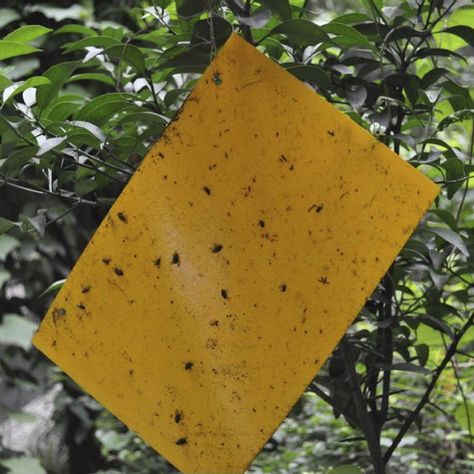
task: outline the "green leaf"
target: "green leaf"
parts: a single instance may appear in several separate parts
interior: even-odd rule
[[[426,364],[428,360],[429,356],[429,346],[426,344],[419,344],[415,346],[415,348],[420,365],[424,367]]]
[[[210,58],[209,54],[205,52],[198,48],[193,49],[180,53],[161,64],[161,68],[176,68],[175,72],[199,72],[203,71],[205,67],[209,64]]]
[[[354,465],[345,464],[341,465],[340,465],[333,468],[328,472],[331,474],[362,474],[362,470],[358,467]]]
[[[0,218],[0,235],[5,233],[9,231],[9,230],[17,225],[17,223],[9,220],[5,218],[1,217]]]
[[[438,56],[439,57],[451,57],[460,59],[467,63],[467,59],[463,56],[450,50],[441,48],[422,48],[413,54],[413,57],[419,58],[434,57]]]
[[[6,35],[3,39],[8,41],[25,44],[49,33],[52,29],[39,25],[26,25],[20,27],[12,32]]]
[[[384,0],[363,0],[363,2],[366,6],[368,8],[369,12],[373,12],[374,7],[376,7],[375,9],[379,11],[383,8],[384,4]]]
[[[45,289],[39,296],[39,298],[40,298],[50,293],[58,291],[64,284],[66,280],[67,279],[62,279],[54,282]]]
[[[474,120],[474,109],[462,109],[464,110],[459,110],[452,114],[446,117],[440,122],[438,126],[438,130],[442,131],[452,124],[469,120]]]
[[[167,107],[171,106],[180,99],[184,99],[189,93],[189,89],[175,88],[174,88],[167,92],[165,97],[164,102]]]
[[[228,21],[220,17],[212,17],[212,26],[210,20],[199,20],[194,25],[191,40],[191,46],[198,46],[207,51],[211,51],[211,35],[217,48],[218,47],[222,46],[230,36],[232,32],[232,26]],[[212,27],[212,35],[211,32],[211,25]]]
[[[264,5],[272,11],[272,13],[282,20],[287,20],[291,18],[292,13],[290,4],[288,0],[262,0],[263,5]]]
[[[105,134],[104,133],[100,128],[93,124],[89,122],[81,121],[78,120],[74,121],[68,122],[76,127],[87,130],[90,134],[96,138],[100,143],[105,142],[106,138]]]
[[[355,25],[354,24],[354,28],[362,34],[367,37],[378,40],[381,43],[391,30],[390,27],[377,21],[369,21],[371,22],[366,22]]]
[[[334,22],[330,22],[332,23],[327,24],[322,27],[326,33],[334,34],[336,36],[331,40],[340,46],[345,47],[360,46],[369,50],[376,51],[375,46],[362,34],[354,28],[346,24]]]
[[[455,27],[459,26],[463,27],[465,26],[474,27],[474,5],[470,2],[465,2],[465,5],[456,5],[456,8],[452,9],[451,14],[444,21],[437,24],[434,31],[434,37],[438,46],[455,51],[466,46],[466,39],[456,34],[444,33],[444,27]]]
[[[331,88],[331,82],[326,72],[320,67],[316,65],[310,64],[305,65],[299,64],[283,64],[286,70],[299,79],[303,81],[315,84],[322,89],[326,90]]]
[[[65,94],[51,101],[51,102],[46,109],[43,109],[42,117],[54,121],[61,122],[68,118],[74,112],[78,110],[82,105],[82,97],[69,94]]]
[[[17,149],[10,154],[6,160],[1,164],[0,169],[1,173],[7,177],[16,176],[20,173],[21,168],[27,163],[36,155],[37,147],[33,146],[28,146],[26,147]]]
[[[338,23],[349,24],[362,23],[371,21],[370,17],[362,13],[348,13],[340,16],[334,19],[333,21]]]
[[[2,91],[6,88],[12,84],[12,81],[8,78],[3,75],[0,75],[0,91]]]
[[[418,77],[414,75],[410,75],[408,82],[404,87],[407,96],[411,104],[414,105],[417,101],[419,95],[419,91],[421,86],[421,81]]]
[[[449,27],[441,31],[443,32],[452,34],[458,36],[471,46],[474,46],[474,30],[472,27],[464,25],[458,25],[456,26]]]
[[[199,15],[204,12],[209,10],[210,6],[210,0],[176,0],[176,6],[178,15],[184,18],[188,18],[193,17]]]
[[[103,53],[107,55],[116,57],[126,62],[135,69],[138,73],[144,73],[146,70],[146,65],[144,56],[140,49],[134,45],[128,44],[119,43],[118,45],[110,47],[104,49]]]
[[[1,236],[0,234],[0,261],[4,261],[9,254],[13,250],[20,245],[20,242],[15,238],[11,236],[6,234],[2,234]]]
[[[12,85],[6,88],[3,92],[3,103],[7,102],[11,98],[21,93],[27,89],[33,87],[38,87],[46,85],[51,84],[50,80],[46,77],[42,76],[32,76],[26,80]]]
[[[131,94],[121,93],[110,93],[96,97],[83,106],[77,113],[75,119],[81,121],[88,122],[96,124],[100,124],[107,120],[120,111],[133,106],[131,100],[135,97]]]
[[[65,54],[81,49],[89,47],[94,47],[104,49],[122,45],[122,43],[116,39],[106,36],[93,36],[91,37],[87,37],[68,45],[64,51]]]
[[[357,85],[346,88],[346,96],[349,102],[354,109],[358,109],[364,104],[367,97],[367,90],[364,86],[360,85]]]
[[[10,41],[0,40],[0,61],[3,60],[28,54],[40,51],[40,50],[31,46],[20,43]]]
[[[288,20],[283,22],[272,29],[267,36],[275,34],[283,34],[292,42],[298,44],[305,44],[312,45],[331,40],[323,28],[308,20],[302,19],[294,19],[292,20]]]
[[[456,229],[457,225],[454,215],[450,212],[444,209],[430,209],[428,212],[436,215],[445,223],[452,229]]]
[[[46,471],[42,467],[38,460],[35,458],[23,456],[23,457],[10,458],[6,460],[0,460],[0,465],[8,469],[9,469],[8,474],[46,474]]]
[[[69,82],[73,82],[87,80],[96,81],[104,83],[113,86],[115,85],[114,80],[110,76],[100,73],[82,73],[80,74],[76,74],[70,77],[71,78],[67,81]]]
[[[467,400],[466,407],[464,403],[460,403],[454,411],[454,415],[456,420],[462,428],[468,432],[474,432],[474,400]],[[467,407],[467,412],[465,411]]]
[[[46,225],[46,220],[45,211],[46,210],[42,209],[37,211],[37,216],[31,217],[25,216],[23,219],[24,226],[29,232],[30,227],[36,231],[41,238],[44,237]]]
[[[444,240],[452,245],[460,251],[464,256],[469,256],[469,251],[461,235],[457,233],[450,229],[440,228],[435,228],[431,227],[426,230],[440,237]]]
[[[424,315],[419,318],[421,322],[430,327],[447,335],[452,339],[454,335],[451,329],[448,324],[447,324],[443,321],[442,320],[429,315]]]
[[[449,78],[442,84],[444,89],[452,95],[448,97],[450,104],[455,111],[466,109],[474,109],[474,101],[471,97],[469,87],[460,85]]]
[[[37,105],[42,110],[46,108],[57,95],[62,86],[68,79],[73,71],[80,65],[80,61],[71,61],[57,64],[48,69],[43,75],[49,79],[52,84],[45,86],[38,90],[37,95]]]
[[[450,200],[458,190],[462,187],[464,183],[463,179],[467,178],[468,171],[463,161],[457,158],[449,158],[440,165],[446,170],[446,178],[448,182],[446,186],[447,190],[447,195]]]
[[[433,68],[425,74],[421,80],[421,85],[422,89],[427,89],[433,85],[435,83],[442,77],[449,73],[448,69],[442,68]]]
[[[5,314],[1,323],[0,324],[0,344],[17,346],[27,350],[31,347],[31,339],[37,328],[37,324],[34,323],[22,316],[14,314]]]

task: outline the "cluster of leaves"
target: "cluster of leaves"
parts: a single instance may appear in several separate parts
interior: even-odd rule
[[[115,2],[90,1],[61,8],[39,3],[0,8],[0,135],[0,239],[0,381],[21,386],[26,391],[41,383],[36,367],[45,363],[30,348],[29,339],[47,301],[39,296],[50,283],[65,276],[105,212],[174,115],[218,49],[235,30],[371,132],[439,184],[443,189],[433,209],[416,231],[310,390],[332,407],[336,417],[343,416],[350,426],[339,426],[338,437],[353,433],[355,440],[341,448],[334,435],[325,434],[325,443],[352,462],[381,474],[392,457],[394,467],[411,461],[443,464],[427,454],[436,443],[433,425],[458,425],[456,441],[450,448],[457,454],[453,465],[442,472],[467,472],[474,461],[468,454],[474,428],[474,408],[467,394],[471,391],[474,295],[474,193],[473,186],[474,111],[472,75],[474,55],[474,8],[465,1],[428,0],[340,2],[330,10],[313,1],[170,0]],[[133,436],[63,381],[64,391],[57,404],[58,420],[65,420],[71,472],[94,472],[94,468],[125,470],[129,472],[164,472],[168,468]],[[337,459],[314,449],[319,419],[309,417],[313,401],[297,416],[306,452],[295,457],[284,450],[288,440],[275,437],[255,465],[257,471],[281,470],[310,465],[313,454],[324,458],[328,473]],[[399,458],[395,449],[413,435],[412,426],[429,428],[416,437],[422,452],[416,459]],[[81,450],[91,451],[91,465],[80,464]],[[442,401],[440,381],[444,390],[450,395],[449,403]],[[282,432],[291,438],[291,421]]]

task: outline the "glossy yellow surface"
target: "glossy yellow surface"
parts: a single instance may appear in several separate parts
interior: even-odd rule
[[[438,192],[438,187],[302,83],[234,34],[195,87],[178,117],[152,149],[85,250],[50,309],[34,339],[34,344],[136,433],[185,473],[242,473],[288,413],[358,313]]]

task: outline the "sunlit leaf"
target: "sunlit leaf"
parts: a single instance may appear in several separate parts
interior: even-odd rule
[[[40,51],[40,50],[36,48],[29,45],[5,40],[0,40],[0,60],[4,60]]]
[[[8,34],[3,38],[4,40],[19,43],[27,43],[47,34],[52,30],[43,26],[39,25],[26,25],[20,27],[12,32]]]
[[[57,292],[63,285],[66,280],[67,279],[62,279],[54,282],[39,295],[39,299],[40,298],[50,293]]]
[[[43,141],[39,144],[39,147],[37,152],[37,156],[40,156],[57,147],[62,143],[64,142],[66,138],[64,137],[52,137],[54,138],[49,138]]]
[[[7,102],[11,98],[21,93],[29,88],[42,86],[46,85],[51,84],[50,80],[46,77],[42,76],[33,76],[20,83],[16,83],[6,88],[3,92],[3,102]]]
[[[449,27],[441,31],[444,33],[452,34],[459,37],[471,46],[474,46],[474,28],[466,25],[459,25],[455,26]]]

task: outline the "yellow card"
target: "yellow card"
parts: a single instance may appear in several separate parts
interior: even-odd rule
[[[33,341],[35,345],[93,396],[184,473],[243,473],[327,359],[438,193],[438,187],[342,113],[238,36],[233,34],[201,78],[178,115],[155,144],[98,229],[52,305]]]

